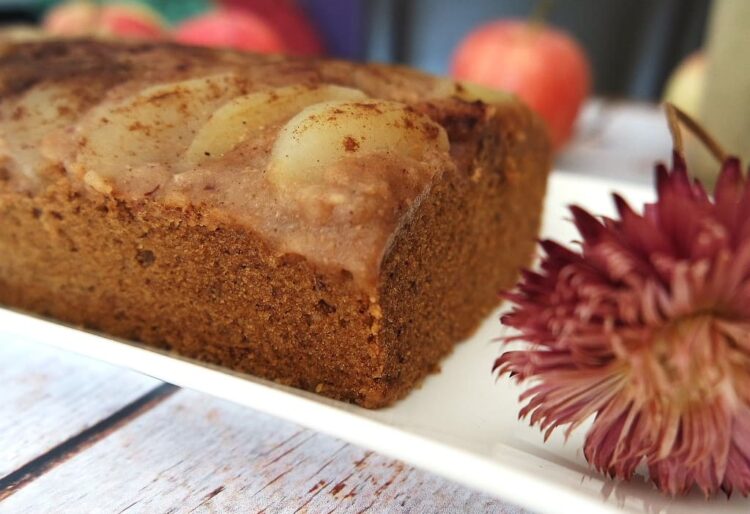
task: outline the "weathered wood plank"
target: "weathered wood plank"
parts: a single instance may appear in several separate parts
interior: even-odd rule
[[[0,510],[17,513],[37,513],[43,502],[54,499],[57,512],[291,512],[499,512],[519,512],[500,501],[392,460],[246,408],[215,400],[194,392],[182,390],[101,441],[18,490],[0,504]]]
[[[0,333],[0,434],[0,478],[31,460],[110,415],[160,384],[158,380],[71,354],[37,343],[23,340]]]

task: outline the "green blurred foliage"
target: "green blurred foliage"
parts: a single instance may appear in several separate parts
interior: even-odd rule
[[[146,4],[150,6],[162,15],[169,23],[173,24],[190,17],[197,15],[213,8],[215,4],[212,0],[87,0],[97,4],[118,3],[137,3]],[[38,0],[40,10],[46,10],[52,6],[64,2],[59,0]]]
[[[174,23],[209,10],[214,7],[214,2],[210,0],[147,0],[142,3],[148,4],[163,15],[170,23]]]

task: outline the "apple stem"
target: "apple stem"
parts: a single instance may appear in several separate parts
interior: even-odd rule
[[[728,158],[728,154],[714,138],[693,118],[670,102],[666,102],[665,107],[669,129],[671,134],[675,151],[682,156],[684,156],[684,146],[681,128],[684,127],[697,138],[721,164]]]
[[[529,16],[529,24],[537,28],[544,26],[547,22],[555,2],[552,0],[539,0],[535,5]]]

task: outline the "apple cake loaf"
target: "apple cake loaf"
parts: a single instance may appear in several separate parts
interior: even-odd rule
[[[247,54],[152,43],[123,43],[87,40],[47,41],[3,44],[0,57],[0,303],[176,353],[183,356],[373,408],[384,406],[407,394],[499,303],[498,292],[512,284],[520,267],[529,263],[535,243],[550,162],[549,144],[541,121],[511,96],[397,67]]]

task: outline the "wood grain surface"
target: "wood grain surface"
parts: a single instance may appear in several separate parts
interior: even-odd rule
[[[4,337],[0,342],[0,441],[0,478],[34,458],[111,415],[125,405],[130,403],[160,384],[157,380],[111,366],[106,365],[50,348],[37,345],[30,346],[24,341]]]
[[[518,513],[520,509],[412,467],[276,418],[77,356],[65,354],[38,343],[0,338],[0,379],[11,386],[0,391],[0,459],[4,467],[0,483],[0,513],[163,512],[457,512]]]

